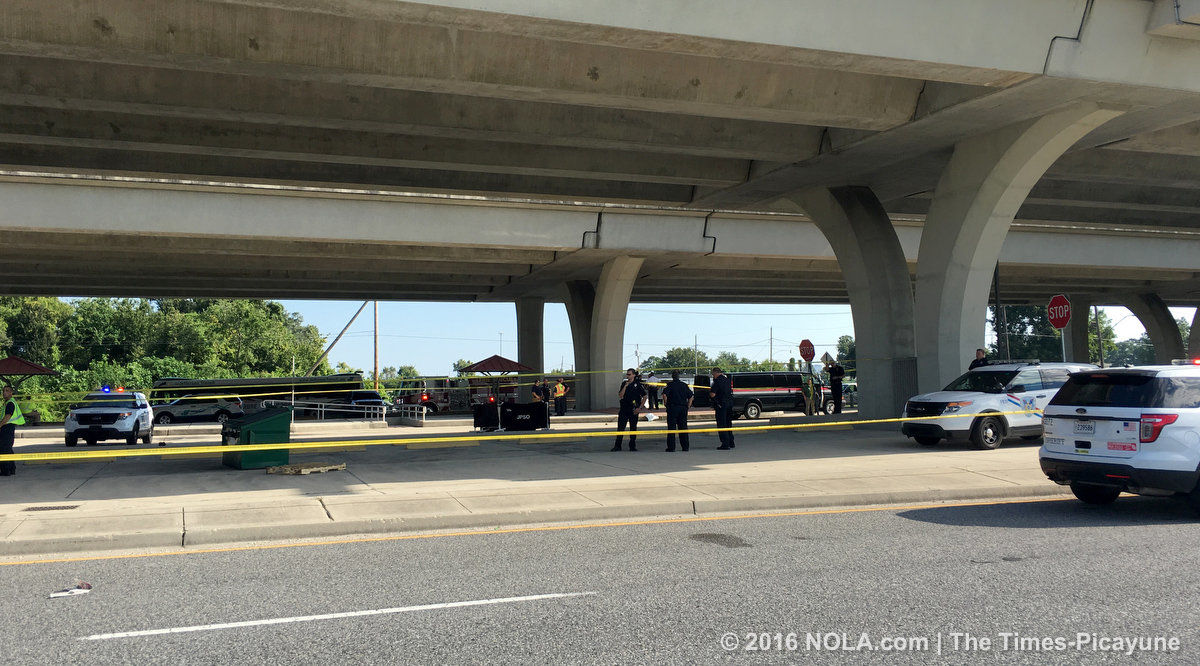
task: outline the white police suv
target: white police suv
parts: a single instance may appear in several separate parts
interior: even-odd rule
[[[1200,510],[1200,492],[1196,491],[1200,473],[1200,360],[1178,365],[1099,369],[1072,375],[1044,411],[1045,438],[1039,453],[1042,469],[1051,480],[1070,487],[1077,498],[1090,504],[1106,504],[1115,500],[1122,491],[1146,495],[1178,495]]]
[[[74,447],[81,438],[89,445],[94,445],[99,441],[111,439],[124,439],[129,446],[137,444],[139,437],[146,445],[152,442],[153,413],[145,394],[134,392],[127,392],[122,388],[112,389],[106,386],[100,390],[85,396],[81,403],[73,406],[64,423],[66,447]]]
[[[1020,436],[1026,439],[1035,439],[1043,434],[1041,411],[1073,372],[1096,369],[1094,365],[1074,363],[1042,363],[1035,361],[1022,361],[982,366],[968,372],[953,381],[943,391],[913,396],[905,405],[904,418],[931,417],[927,420],[904,421],[901,433],[924,445],[934,445],[943,439],[954,440],[968,440],[978,449],[995,449],[1009,436]],[[1003,414],[1016,411],[1030,411],[1026,414]]]

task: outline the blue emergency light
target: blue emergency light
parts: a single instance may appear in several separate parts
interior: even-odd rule
[[[106,385],[102,387],[102,391],[105,393],[110,393],[111,391],[111,387]]]

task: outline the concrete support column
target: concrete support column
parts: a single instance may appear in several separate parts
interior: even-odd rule
[[[1089,337],[1091,310],[1093,304],[1089,296],[1078,294],[1067,294],[1071,304],[1072,315],[1070,322],[1063,330],[1063,334],[1066,338],[1066,361],[1086,363],[1093,362],[1090,358]]]
[[[544,336],[543,331],[544,309],[544,299],[524,297],[516,300],[518,362],[531,368],[538,372],[544,372]],[[531,400],[531,378],[526,377],[520,380],[519,399],[524,402]]]
[[[1200,307],[1197,307],[1191,324],[1188,345],[1188,358],[1195,358],[1200,357]]]
[[[1044,173],[1075,141],[1122,112],[1081,102],[1064,110],[959,142],[940,179],[926,221],[919,250],[915,313],[919,387],[921,391],[936,391],[964,371],[976,347],[982,347],[989,288],[1006,234],[1025,197]]]
[[[593,408],[614,408],[618,405],[616,393],[622,378],[623,362],[623,342],[627,309],[633,287],[644,258],[621,256],[609,260],[604,266],[596,286],[591,325],[591,400]]]
[[[818,226],[832,246],[846,283],[853,315],[856,350],[856,374],[863,389],[860,395],[859,413],[867,418],[885,418],[899,416],[907,398],[917,393],[912,286],[905,255],[888,214],[870,189],[862,187],[841,187],[832,189],[814,188],[790,197]]]
[[[591,335],[592,315],[595,302],[595,286],[588,280],[576,280],[565,283],[566,293],[565,303],[570,326],[573,344],[576,379],[573,387],[576,410],[592,410],[591,393]]]
[[[1171,360],[1185,357],[1184,342],[1175,320],[1166,304],[1156,294],[1140,294],[1124,299],[1123,304],[1139,319],[1146,331],[1154,348],[1155,362],[1161,364],[1169,364]]]

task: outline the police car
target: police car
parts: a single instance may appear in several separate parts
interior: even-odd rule
[[[1200,511],[1200,492],[1196,491],[1200,471],[1200,358],[1171,365],[1100,369],[1073,375],[1045,409],[1045,438],[1039,453],[1042,470],[1056,483],[1070,486],[1077,499],[1090,504],[1106,504],[1114,501],[1122,491],[1146,495],[1179,495]]]
[[[107,386],[96,392],[88,394],[82,401],[71,409],[64,423],[65,445],[73,448],[81,438],[90,446],[107,439],[124,439],[129,446],[137,444],[139,437],[146,445],[152,442],[153,412],[145,395],[137,392],[126,392],[122,386],[114,389]]]
[[[995,449],[1010,435],[1034,440],[1043,434],[1041,411],[1073,372],[1096,369],[1095,365],[1076,363],[1041,363],[1037,361],[1015,361],[983,366],[970,371],[951,382],[943,391],[914,396],[906,403],[904,417],[955,417],[908,421],[902,424],[902,433],[923,445],[934,445],[943,439],[954,440],[968,440],[978,449]],[[1004,414],[1019,411],[1031,412],[1026,414]]]

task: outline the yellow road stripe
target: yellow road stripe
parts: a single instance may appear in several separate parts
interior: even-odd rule
[[[265,550],[306,547],[473,536],[573,530],[584,529],[688,523],[729,520],[774,518],[888,511],[906,511],[928,509],[1003,505],[1022,503],[1071,501],[1070,498],[1031,498],[982,502],[968,502],[916,505],[861,507],[750,514],[627,521],[573,525],[541,526],[483,530],[401,535],[277,544],[268,544],[133,554],[91,556],[0,562],[0,566],[9,566],[111,560]]]
[[[205,446],[93,451],[60,451],[17,453],[0,456],[0,461],[92,460],[102,458],[145,457],[165,457],[178,455],[208,453],[224,453],[288,449],[294,451],[324,448],[332,446],[357,447],[404,444],[489,441],[502,443],[507,440],[548,439],[562,439],[588,437],[613,437],[618,431],[608,429],[601,431],[572,431],[497,435],[490,434],[374,439],[344,439],[286,443],[239,445],[209,445]],[[933,417],[916,417],[809,423],[801,423],[723,428],[690,428],[684,431],[660,429],[623,432],[643,436],[664,436],[671,433],[714,433],[724,431],[739,433],[776,430],[798,430],[830,427],[960,418],[974,418],[980,414],[959,414]],[[987,416],[1037,413],[1031,410],[1005,412],[986,412]]]

